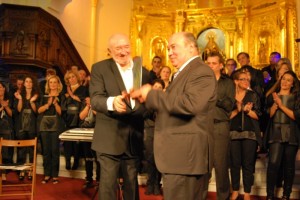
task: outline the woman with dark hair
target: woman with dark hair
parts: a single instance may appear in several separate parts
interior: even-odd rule
[[[248,72],[241,70],[237,70],[234,75],[233,78],[236,85],[236,104],[232,113],[230,117],[231,121],[230,126],[230,136],[231,140],[230,149],[230,157],[231,165],[230,170],[232,185],[232,191],[231,199],[237,199],[239,195],[240,183],[240,170],[242,169],[244,192],[245,192],[244,197],[245,200],[250,200],[251,187],[252,187],[254,180],[254,174],[256,158],[256,153],[258,148],[258,144],[261,144],[260,131],[258,119],[261,114],[260,109],[260,103],[258,95],[253,90],[249,89],[250,85],[250,76]]]
[[[17,100],[15,103],[15,108],[19,114],[19,118],[17,122],[19,131],[16,133],[16,138],[20,140],[33,139],[37,136],[36,133],[36,119],[37,107],[36,102],[38,102],[39,94],[39,88],[37,82],[35,78],[27,74],[24,79],[24,86],[21,90],[21,93],[16,93],[15,96]],[[33,147],[29,148],[18,148],[17,163],[25,163],[26,159],[26,153],[27,149],[29,150],[29,158],[30,162],[33,162]],[[19,179],[23,181],[25,173],[20,171]],[[28,179],[31,180],[32,178],[31,171],[28,174]]]
[[[267,200],[274,200],[274,191],[281,163],[282,165],[284,174],[283,179],[284,183],[282,200],[289,200],[295,174],[295,162],[299,144],[299,137],[300,131],[296,121],[298,119],[299,121],[300,109],[299,82],[296,75],[293,71],[287,71],[282,76],[277,88],[267,99],[267,106],[270,118],[266,134],[266,141],[269,152],[269,158],[267,172]]]
[[[39,118],[38,130],[41,136],[41,140],[43,148],[43,158],[44,174],[45,176],[42,182],[43,184],[47,183],[53,176],[53,184],[58,184],[59,162],[59,158],[60,154],[59,147],[59,137],[60,131],[63,125],[61,116],[62,112],[62,108],[61,107],[64,100],[64,95],[61,94],[63,87],[59,77],[55,75],[50,75],[47,79],[45,86],[45,94],[41,99],[40,104],[38,108]]]
[[[11,103],[9,100],[9,96],[6,88],[3,82],[0,82],[0,130],[0,137],[2,137],[4,139],[13,139],[13,133],[12,118],[12,114]],[[14,148],[3,148],[2,154],[3,160],[3,164],[12,163],[13,149]]]

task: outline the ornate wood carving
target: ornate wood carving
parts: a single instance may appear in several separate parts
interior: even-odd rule
[[[7,4],[0,4],[0,67],[4,68],[12,72],[11,74],[17,74],[16,70],[22,73],[24,73],[23,69],[28,72],[37,70],[42,73],[47,68],[56,68],[61,75],[65,73],[70,66],[76,65],[83,69],[88,73],[89,72],[80,56],[59,20],[42,9],[37,7],[23,6]]]

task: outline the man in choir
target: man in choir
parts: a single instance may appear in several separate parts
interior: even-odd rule
[[[131,89],[140,87],[141,85],[149,82],[149,72],[144,70],[141,74],[141,63],[133,62],[130,43],[128,36],[121,34],[115,34],[110,37],[108,44],[108,51],[112,58],[101,61],[92,66],[90,86],[91,107],[97,112],[96,119],[96,123],[92,145],[92,149],[96,151],[101,168],[99,196],[99,199],[104,200],[116,199],[117,178],[121,175],[123,178],[124,188],[123,195],[126,200],[139,200],[137,176],[140,157],[143,152],[143,114],[146,109],[143,105],[129,97],[129,93]]]
[[[184,32],[180,32],[172,35],[168,44],[168,55],[170,60],[174,67],[178,69],[171,84],[165,92],[151,89],[151,85],[144,85],[138,90],[131,93],[131,96],[145,102],[147,108],[157,110],[154,139],[154,154],[157,167],[163,175],[163,190],[164,200],[178,200],[187,199],[200,200],[204,189],[204,174],[208,174],[212,167],[213,149],[213,117],[211,114],[214,109],[216,101],[216,81],[213,71],[200,59],[196,39],[192,33]]]
[[[230,115],[234,105],[235,99],[235,86],[233,81],[228,77],[222,74],[221,71],[223,67],[224,60],[222,56],[217,52],[213,52],[208,55],[206,62],[214,72],[216,78],[218,82],[217,91],[217,102],[213,112],[214,120],[214,151],[213,166],[215,170],[217,197],[218,200],[225,200],[229,198],[230,193],[229,168],[229,146],[230,142],[229,125]],[[207,183],[206,185],[208,186],[208,181],[212,174],[208,174],[206,179]],[[207,186],[204,196],[203,200],[206,199],[208,188]]]

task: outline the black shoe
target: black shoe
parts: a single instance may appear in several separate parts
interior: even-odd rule
[[[58,184],[59,182],[58,178],[53,178],[52,183],[54,184]]]
[[[290,199],[289,196],[284,195],[281,200],[289,200]]]
[[[43,181],[42,179],[42,184],[44,184],[48,183],[51,178],[50,176],[48,177],[44,177]]]
[[[83,188],[91,188],[95,185],[93,185],[93,181],[86,181],[84,185],[83,184]]]
[[[24,180],[25,174],[24,170],[23,172],[22,170],[19,175],[19,180],[22,180],[20,181]]]
[[[28,174],[28,180],[32,180],[32,171],[29,171]]]

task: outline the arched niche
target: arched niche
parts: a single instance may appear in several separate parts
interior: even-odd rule
[[[207,54],[213,51],[216,51],[220,53],[225,59],[225,47],[226,41],[224,32],[220,29],[212,27],[213,28],[208,28],[204,30],[199,33],[197,39],[197,43],[199,48],[199,52],[203,60],[205,61],[207,57]]]

